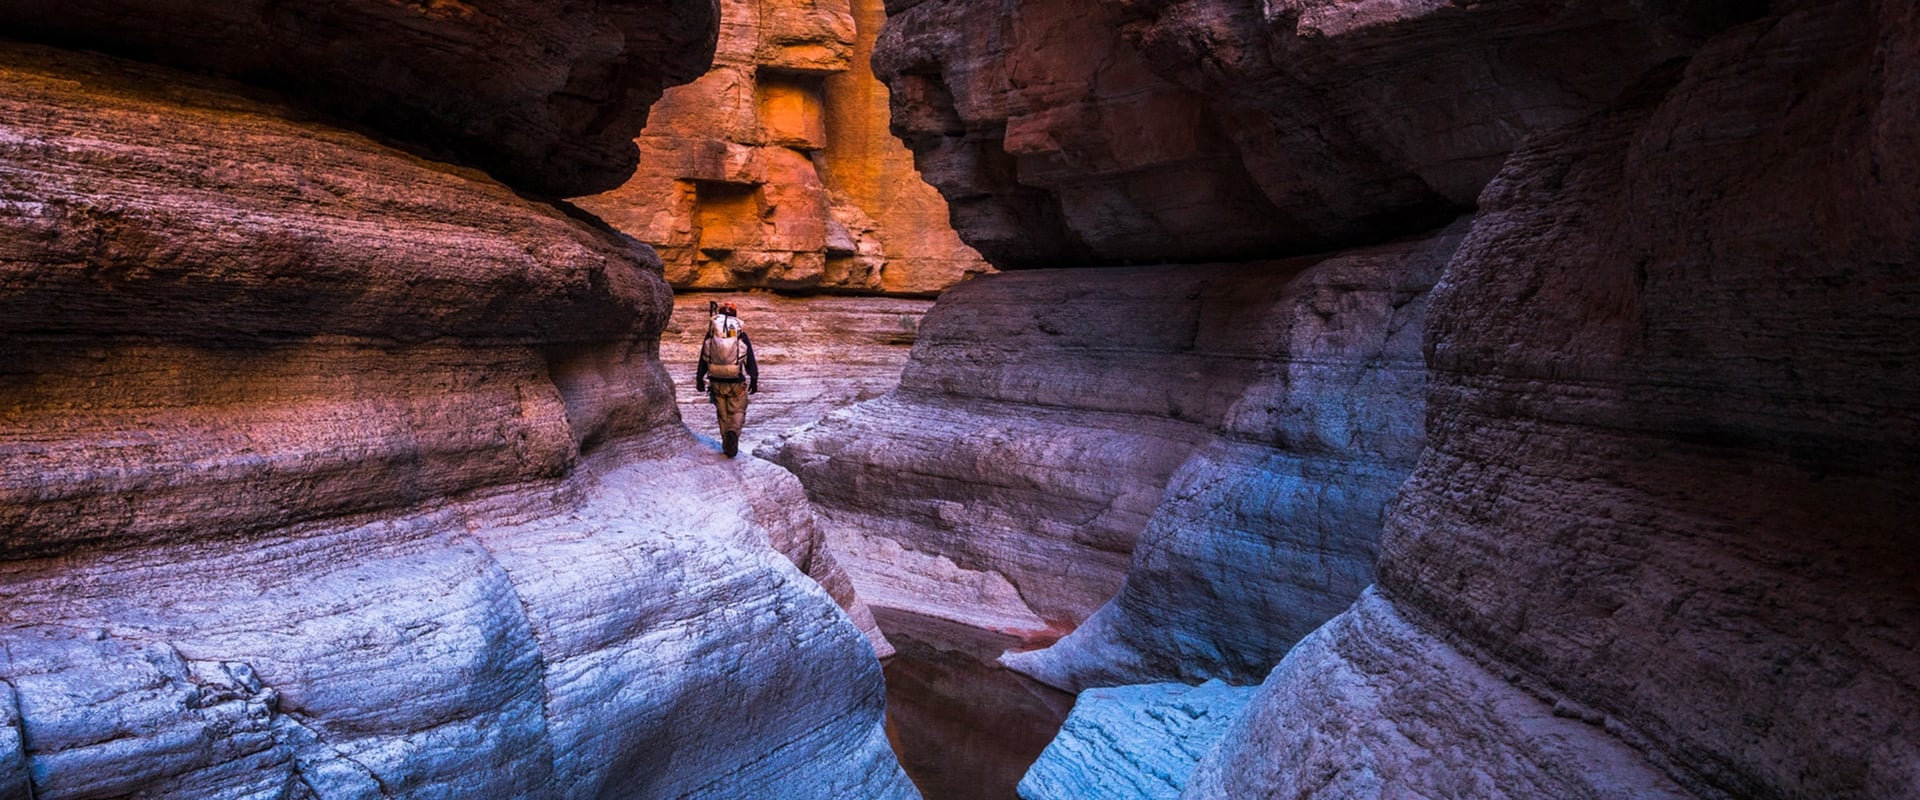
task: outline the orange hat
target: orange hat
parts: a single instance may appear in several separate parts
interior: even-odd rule
[[[719,307],[719,312],[726,315],[733,316],[737,316],[737,310],[734,304],[730,302],[724,302]]]

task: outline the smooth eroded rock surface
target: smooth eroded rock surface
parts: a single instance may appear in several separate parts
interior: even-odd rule
[[[881,673],[872,648],[832,597],[861,611],[822,542],[798,483],[773,466],[710,454],[680,424],[656,350],[672,299],[648,248],[469,171],[428,162],[308,120],[209,78],[39,47],[4,45],[0,59],[0,485],[0,787],[13,797],[28,779],[33,797],[915,797],[883,738]]]
[[[1651,66],[1684,54],[1688,37],[1648,4],[1616,0],[1565,3],[1319,2],[1220,0],[993,3],[986,0],[930,0],[897,4],[875,54],[876,72],[892,89],[894,129],[913,149],[921,172],[951,203],[955,230],[999,268],[1258,259],[1380,240],[1431,228],[1468,209],[1510,150],[1528,134],[1575,119],[1632,83]]]
[[[647,0],[552,3],[535,0],[451,0],[431,2],[387,2],[383,0],[306,0],[207,4],[161,0],[18,0],[0,7],[0,24],[10,36],[94,49],[233,78],[285,93],[312,110],[340,117],[447,160],[480,167],[508,184],[554,196],[583,195],[620,185],[637,163],[634,138],[663,89],[700,76],[712,55],[719,10],[714,3]]]
[[[1153,798],[1163,800],[1178,798],[1196,764],[1212,747],[1250,699],[1255,689],[1211,681],[1196,687],[1183,684],[1145,684],[1087,690],[1078,695],[1073,712],[1052,744],[1021,781],[1019,791],[1022,800],[1076,800],[1080,798]]]
[[[949,290],[926,318],[899,392],[835,413],[768,448],[803,480],[828,523],[833,544],[868,603],[1009,633],[1037,645],[1079,625],[1119,591],[1130,565],[1145,576],[1099,615],[1100,631],[1068,639],[1055,651],[1009,656],[1009,664],[1061,687],[1218,675],[1256,681],[1296,638],[1345,607],[1371,579],[1372,551],[1385,498],[1410,465],[1420,439],[1417,352],[1423,296],[1461,234],[1455,229],[1437,237],[1328,259],[1229,265],[1034,272],[986,277]],[[1220,504],[1243,520],[1240,536],[1210,539],[1209,509]],[[1255,557],[1294,558],[1313,569],[1259,574],[1223,563],[1253,566]],[[1302,503],[1323,508],[1313,524],[1271,530],[1267,521],[1289,518]],[[1270,462],[1291,465],[1290,476],[1242,478],[1243,471]],[[1203,622],[1184,602],[1214,597]],[[1156,538],[1137,556],[1136,540],[1144,529]]]
[[[1914,370],[1920,229],[1912,218],[1920,153],[1915,10],[1909,3],[1777,3],[1773,15],[1713,37],[1684,67],[1656,75],[1610,110],[1531,141],[1483,196],[1481,216],[1435,293],[1429,332],[1429,445],[1390,516],[1379,568],[1383,599],[1508,682],[1624,743],[1692,797],[1900,797],[1920,792],[1920,752],[1912,724],[1920,707],[1920,595],[1912,578],[1920,553],[1909,522],[1920,512]],[[1530,748],[1540,734],[1478,716],[1499,687],[1417,700],[1430,679],[1388,679],[1359,694],[1315,669],[1280,670],[1264,690],[1262,711],[1196,796],[1392,797],[1490,780],[1492,786],[1542,785],[1540,796],[1622,796],[1581,775],[1530,783],[1564,757],[1546,753],[1432,763],[1436,744],[1475,742],[1475,748]],[[1333,655],[1378,673],[1417,672],[1424,657],[1380,646],[1369,621],[1385,612],[1376,600],[1329,626],[1307,662]],[[1430,764],[1366,786],[1315,781],[1296,754],[1366,753],[1353,767]],[[1391,742],[1357,726],[1341,734],[1317,724],[1397,693],[1396,727],[1432,733]]]
[[[1353,608],[1300,643],[1261,686],[1216,747],[1192,772],[1181,796],[1195,800],[1229,797],[1365,798],[1405,796],[1677,799],[1689,796],[1608,731],[1610,720],[1593,709],[1544,699],[1528,693],[1399,614],[1392,604],[1370,590]]]
[[[951,231],[944,201],[917,175],[910,152],[889,134],[886,91],[866,65],[885,17],[879,0],[730,0],[721,4],[721,34],[712,70],[688,85],[667,90],[640,139],[641,169],[624,187],[577,202],[659,250],[668,280],[678,289],[720,290],[746,288],[926,296],[990,268]]]

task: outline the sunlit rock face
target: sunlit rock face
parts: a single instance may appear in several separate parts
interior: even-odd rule
[[[453,0],[403,3],[384,0],[319,0],[206,4],[133,0],[21,0],[0,6],[0,26],[9,36],[101,50],[215,74],[286,92],[308,107],[347,120],[442,159],[478,166],[509,185],[553,196],[580,195],[613,188],[626,179],[637,162],[632,138],[645,124],[648,108],[667,87],[698,77],[712,54],[717,9],[709,2],[621,0],[589,4],[515,0]]]
[[[887,92],[866,66],[885,15],[878,0],[724,0],[721,33],[713,69],[688,85],[667,91],[638,142],[643,157],[640,171],[620,189],[576,201],[617,227],[656,247],[670,281],[678,290],[755,288],[928,296],[989,267],[948,227],[946,203],[916,173],[910,152],[888,133]]]
[[[847,583],[825,554],[799,485],[773,466],[710,454],[681,427],[656,351],[672,300],[648,248],[463,168],[420,160],[217,80],[95,56],[9,43],[0,52],[0,473],[0,796],[44,797],[444,797],[915,796],[884,742],[880,674],[871,647],[822,584],[852,605]]]
[[[1640,3],[1618,0],[1569,3],[1326,2],[1217,0],[989,3],[978,0],[897,1],[875,57],[876,73],[891,87],[895,131],[912,146],[922,172],[947,198],[962,236],[1000,268],[1262,258],[1371,241],[1433,227],[1468,209],[1510,149],[1528,133],[1572,120],[1638,78],[1649,67],[1682,53],[1682,35],[1640,19]]]
[[[1516,154],[1482,199],[1482,216],[1436,291],[1431,321],[1429,445],[1389,519],[1378,593],[1295,651],[1275,674],[1229,746],[1202,767],[1188,796],[1391,797],[1484,778],[1532,797],[1641,797],[1596,782],[1597,776],[1645,773],[1587,746],[1592,765],[1568,772],[1563,754],[1527,753],[1542,732],[1500,720],[1475,721],[1485,707],[1517,701],[1585,722],[1583,736],[1621,741],[1672,784],[1645,796],[1906,798],[1920,792],[1920,748],[1912,723],[1920,711],[1920,592],[1912,578],[1920,553],[1910,525],[1920,506],[1915,362],[1920,224],[1911,213],[1920,191],[1920,89],[1911,78],[1920,50],[1911,3],[1777,3],[1772,16],[1716,35],[1681,69],[1656,75],[1609,110],[1535,140]],[[1488,689],[1443,689],[1433,666],[1463,659],[1483,665]],[[1434,731],[1479,753],[1434,759]],[[1368,707],[1373,726],[1316,724]]]
[[[1052,650],[1015,657],[1015,667],[1060,687],[1186,677],[1209,670],[1258,680],[1294,640],[1344,608],[1369,583],[1384,502],[1412,465],[1420,441],[1421,373],[1418,352],[1425,294],[1462,233],[1463,226],[1432,238],[1318,259],[1227,265],[1026,272],[978,279],[948,291],[928,316],[897,393],[832,415],[786,438],[772,454],[801,477],[829,524],[833,544],[868,603],[1021,636],[1030,647],[1077,627],[1126,585],[1120,600],[1100,611],[1098,633],[1085,628]],[[1301,564],[1301,571],[1276,578],[1245,573],[1275,559]],[[1213,533],[1227,520],[1238,520],[1232,537]]]

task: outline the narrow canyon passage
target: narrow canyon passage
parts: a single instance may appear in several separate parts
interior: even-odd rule
[[[1242,800],[1532,800],[1913,800],[1920,790],[1920,72],[1920,5],[1908,0],[755,0],[603,2],[302,0],[179,7],[160,0],[20,0],[0,4],[0,800],[492,800]],[[760,380],[739,458],[721,455],[713,407],[690,386],[706,307],[731,301],[759,347]]]

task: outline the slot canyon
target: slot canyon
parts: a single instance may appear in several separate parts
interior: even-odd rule
[[[188,798],[1300,799],[1911,800],[1920,787],[1920,3],[1895,0],[298,0],[197,4],[148,0],[10,0],[0,4],[0,800]],[[760,370],[737,457],[724,456],[714,408],[693,384],[712,305],[736,306]]]

